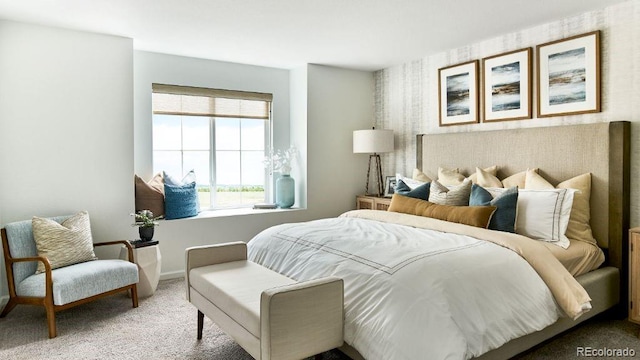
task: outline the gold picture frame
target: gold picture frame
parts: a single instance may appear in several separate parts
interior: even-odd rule
[[[601,81],[600,58],[600,31],[591,32],[543,44],[537,46],[537,117],[546,117],[601,112],[601,96],[600,91]]]
[[[439,126],[444,126],[479,123],[479,113],[478,109],[479,99],[478,89],[479,63],[478,59],[467,62],[442,68],[439,69],[438,89],[439,87]]]
[[[482,94],[483,122],[491,122],[528,119],[532,119],[532,47],[482,58]]]

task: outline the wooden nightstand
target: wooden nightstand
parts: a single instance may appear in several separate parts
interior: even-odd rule
[[[629,321],[636,323],[640,323],[640,227],[629,229],[629,307]]]
[[[392,198],[379,197],[363,195],[358,195],[356,199],[356,209],[364,209],[381,210],[386,211],[390,204]]]

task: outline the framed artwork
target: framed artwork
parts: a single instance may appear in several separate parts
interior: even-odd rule
[[[483,122],[528,119],[532,118],[532,48],[526,48],[489,57],[483,58],[482,63],[483,74],[482,81]]]
[[[392,197],[395,192],[396,181],[396,177],[394,176],[386,176],[385,187],[384,193],[384,197]]]
[[[537,46],[537,103],[538,117],[548,117],[552,116],[600,112],[600,31],[595,31],[589,33],[543,44]]]
[[[478,74],[479,60],[474,60],[469,62],[451,66],[439,69],[439,78],[438,82],[439,92],[439,126],[445,126],[463,124],[478,123]]]

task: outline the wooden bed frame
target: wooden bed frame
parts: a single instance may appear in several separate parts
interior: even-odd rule
[[[630,169],[630,123],[625,121],[603,123],[476,132],[417,135],[417,168],[422,170],[430,177],[436,180],[438,167],[459,168],[461,173],[467,176],[475,172],[475,167],[484,168],[495,165],[499,167],[498,178],[502,179],[510,175],[532,168],[538,168],[541,175],[555,185],[562,181],[584,173],[592,173],[591,212],[591,223],[594,236],[606,255],[605,263],[598,269],[576,277],[592,298],[592,310],[575,321],[564,317],[543,330],[512,340],[500,347],[484,354],[478,359],[507,359],[532,347],[604,311],[609,311],[616,317],[626,317],[628,309],[628,248]],[[346,344],[340,349],[354,359],[362,359],[362,355]]]

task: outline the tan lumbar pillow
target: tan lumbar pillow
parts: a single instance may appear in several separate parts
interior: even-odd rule
[[[397,212],[426,217],[478,227],[487,228],[492,216],[496,210],[496,206],[463,206],[441,205],[422,200],[409,197],[397,194],[394,194],[391,201],[388,211]]]

